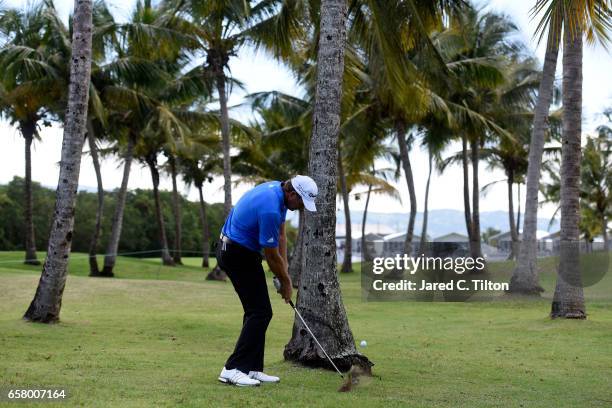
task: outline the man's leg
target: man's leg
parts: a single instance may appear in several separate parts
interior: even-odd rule
[[[272,317],[272,310],[265,278],[265,274],[260,260],[256,257],[233,245],[228,245],[222,256],[222,261],[225,267],[224,269],[229,277],[241,301],[244,310],[243,325],[242,330],[235,347],[234,351],[225,364],[227,370],[236,368],[245,373],[252,371],[263,371],[263,367],[265,344],[265,334],[269,323]]]

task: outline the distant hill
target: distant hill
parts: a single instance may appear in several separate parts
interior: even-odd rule
[[[464,211],[447,209],[429,211],[428,224],[428,235],[433,238],[449,233],[454,232],[466,235]],[[367,219],[367,231],[374,232],[388,233],[392,231],[397,232],[404,232],[407,228],[409,213],[384,213],[368,212]],[[508,219],[508,212],[502,211],[480,212],[481,227],[483,233],[489,226],[503,232],[509,230]],[[351,219],[355,235],[361,235],[360,225],[363,215],[363,211],[351,211]],[[547,231],[554,232],[559,229],[559,224],[556,220],[548,230],[549,218],[538,218],[538,225],[537,229]],[[421,233],[423,214],[418,212],[416,217],[415,234]],[[288,211],[287,216],[293,225],[297,226],[297,214]],[[337,212],[337,222],[339,226],[344,224],[344,212]],[[521,213],[521,222],[525,216]]]

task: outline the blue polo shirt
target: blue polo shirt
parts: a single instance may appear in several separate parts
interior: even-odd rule
[[[258,185],[243,195],[230,212],[222,229],[222,233],[233,241],[259,253],[263,247],[276,248],[278,244],[281,224],[285,222],[287,209],[284,203],[284,196],[280,181],[272,181]]]

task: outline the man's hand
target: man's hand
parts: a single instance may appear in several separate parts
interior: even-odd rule
[[[287,264],[279,252],[278,246],[275,248],[264,248],[264,252],[266,257],[266,260],[273,274],[278,278],[281,285],[280,289],[276,289],[287,304],[291,300],[292,292],[292,283],[287,270]]]
[[[291,302],[292,294],[292,284],[291,280],[287,275],[287,278],[282,281],[281,286],[281,288],[277,291],[285,301],[285,303],[289,303],[290,300]]]

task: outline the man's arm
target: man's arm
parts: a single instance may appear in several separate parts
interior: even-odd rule
[[[288,267],[287,246],[287,242],[285,230],[285,223],[283,222],[280,227],[279,244],[279,250],[280,254],[284,260]]]
[[[281,287],[280,294],[287,304],[292,297],[292,284],[288,272],[288,266],[286,261],[281,254],[279,250],[280,247],[271,248],[265,247],[264,250],[266,260],[271,270],[281,283]]]

